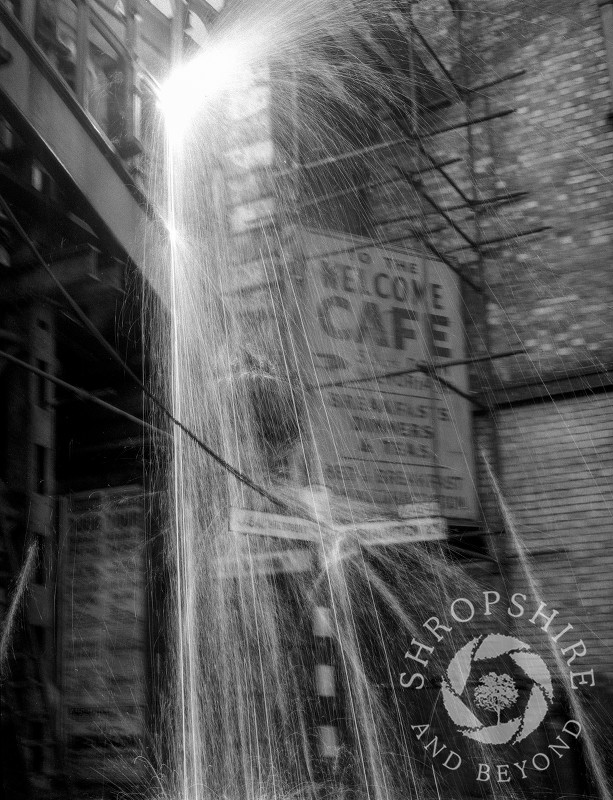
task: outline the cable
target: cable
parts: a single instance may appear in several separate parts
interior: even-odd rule
[[[169,432],[157,427],[134,415],[97,397],[90,392],[67,382],[5,351],[0,349],[0,359],[4,359],[72,393],[79,398],[97,405],[104,409],[124,418],[131,422],[160,435],[171,437]],[[448,548],[463,554],[491,561],[495,561],[493,557],[453,544],[448,540],[444,543]],[[294,512],[289,506],[281,500],[269,494],[270,499],[285,510]],[[320,520],[301,509],[302,516],[316,524],[322,524]],[[466,536],[482,536],[483,532],[466,534]],[[263,488],[257,487],[256,491],[259,490],[268,494]]]
[[[97,397],[88,391],[67,382],[51,374],[46,372],[23,360],[0,349],[0,359],[5,359],[16,365],[25,369],[74,394],[80,399],[91,402],[109,411],[153,432],[166,436],[170,436],[169,432],[157,427],[134,415]]]
[[[416,366],[405,369],[370,376],[360,377],[327,383],[319,384],[319,388],[340,387],[353,386],[360,383],[376,381],[422,372],[427,367],[433,369],[442,369],[455,366],[466,365],[519,355],[526,355],[526,349],[517,349],[514,350],[474,357],[450,360],[445,362],[427,364],[419,364]]]
[[[33,241],[20,223],[4,198],[0,194],[0,206],[36,259],[52,280],[71,308],[88,330],[111,357],[137,385],[140,389],[168,419],[224,469],[242,483],[281,509],[292,512],[289,506],[282,500],[276,497],[228,462],[174,416],[170,410],[155,396],[108,342],[67,290],[51,269]],[[3,352],[4,357],[33,369],[30,365]],[[55,381],[59,380],[43,372],[43,376]],[[140,424],[159,430],[144,421]],[[64,388],[68,388],[73,392],[76,388],[66,384]],[[115,409],[126,417],[127,412]],[[82,389],[83,395],[88,395]],[[133,420],[138,419],[129,415]],[[104,402],[96,399],[98,403]],[[90,395],[87,399],[93,399]]]

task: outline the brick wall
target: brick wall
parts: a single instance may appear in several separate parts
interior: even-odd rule
[[[478,197],[527,191],[522,201],[492,208],[479,216],[484,240],[507,234],[511,240],[486,251],[484,274],[488,292],[486,303],[493,352],[525,347],[527,355],[493,362],[490,375],[482,364],[474,369],[474,387],[506,387],[600,369],[610,364],[613,354],[613,205],[610,198],[613,157],[610,84],[597,2],[500,2],[463,3],[467,70],[463,74],[453,49],[441,42],[442,59],[457,79],[474,85],[523,69],[525,74],[472,96],[469,111],[474,117],[514,108],[516,112],[473,127],[469,143],[466,129],[426,135],[459,119],[461,105],[420,117],[424,145],[439,162],[454,156],[461,160],[446,169],[462,190],[470,195],[471,145]],[[589,395],[505,409],[497,414],[502,491],[520,538],[532,554],[531,565],[546,602],[582,631],[600,690],[607,691],[613,673],[610,661],[612,608],[613,412],[609,394]],[[399,205],[419,218],[439,248],[455,257],[473,277],[478,278],[474,254],[448,224],[418,201],[417,193],[388,187],[373,199],[380,232],[390,232],[385,223]],[[500,511],[479,451],[495,462],[494,434],[490,421],[480,416],[475,427],[481,509],[491,531],[500,527]],[[502,571],[511,591],[522,591],[527,585],[509,535],[491,538],[492,548],[508,559]],[[483,353],[482,308],[473,290],[465,290],[467,328],[473,353]],[[448,19],[437,28],[437,3],[427,1],[416,7],[416,21],[431,40],[456,33]],[[436,172],[423,173],[424,189],[444,207],[457,206],[459,197]],[[449,217],[471,237],[477,235],[474,221],[465,208],[455,208]],[[550,229],[524,238],[518,234],[539,226]]]
[[[608,394],[513,408],[499,413],[499,438],[502,461],[502,488],[519,537],[530,554],[535,577],[542,587],[544,600],[554,608],[564,610],[571,622],[583,628],[582,634],[591,656],[590,664],[609,679],[613,679],[610,654],[613,643],[613,548],[613,405]],[[511,571],[512,581],[522,581],[519,568]]]
[[[478,198],[523,192],[527,194],[518,202],[483,207],[479,218],[482,240],[506,236],[509,240],[486,249],[484,271],[488,288],[487,309],[494,350],[525,349],[528,354],[494,363],[494,376],[502,385],[596,369],[613,356],[613,272],[610,265],[613,241],[613,207],[610,186],[613,170],[613,124],[609,118],[612,102],[601,19],[596,0],[560,0],[535,3],[524,0],[464,0],[462,20],[463,63],[453,42],[458,34],[458,19],[450,19],[447,3],[426,0],[415,7],[415,19],[458,85],[479,86],[495,78],[525,70],[523,75],[469,95],[469,116],[476,118],[512,109],[514,113],[467,128],[431,135],[465,116],[459,94],[431,59],[423,58],[453,103],[449,108],[421,114],[420,127],[425,148],[439,161],[459,159],[445,169],[464,192],[471,196],[470,171],[473,167]],[[419,202],[413,190],[397,183],[373,194],[372,198],[379,235],[402,235],[406,222],[390,227],[385,219],[397,215],[399,205],[417,218],[439,248],[457,260],[474,277],[479,277],[474,253],[458,233],[427,205]],[[458,206],[462,199],[438,173],[430,171],[423,174],[424,188],[441,206],[453,209],[448,216],[473,239],[478,236],[473,215]],[[473,293],[467,293],[467,322],[476,352],[482,348],[472,322],[481,313]],[[408,168],[425,164],[404,148],[393,156]],[[483,371],[475,377],[481,386],[490,379]],[[525,237],[521,234],[537,228],[548,229]]]
[[[608,116],[612,101],[597,0],[466,0],[464,13],[465,71],[460,66],[454,40],[457,24],[443,0],[425,0],[415,8],[416,19],[457,81],[473,86],[524,69],[525,74],[471,96],[469,113],[476,117],[515,108],[512,114],[472,127],[470,142],[466,128],[430,136],[433,132],[463,118],[462,103],[420,116],[424,145],[436,161],[459,159],[446,169],[463,191],[471,195],[471,164],[479,198],[526,191],[521,201],[489,207],[479,215],[483,239],[509,235],[509,241],[488,249],[483,266],[488,298],[482,307],[472,289],[465,290],[466,318],[472,352],[483,353],[482,320],[484,307],[491,327],[491,349],[497,351],[524,347],[528,354],[492,362],[492,375],[482,367],[475,369],[474,387],[507,386],[594,370],[611,363],[613,352],[613,271],[610,264],[613,241],[613,206],[609,196],[613,165],[613,132]],[[532,572],[546,602],[582,632],[599,689],[606,692],[613,673],[610,661],[613,583],[612,513],[613,503],[613,408],[608,394],[601,394],[513,407],[497,413],[502,491],[520,538],[531,553]],[[409,244],[408,226],[420,227],[441,250],[451,254],[475,280],[479,277],[473,250],[389,167],[392,161],[410,172],[420,163],[416,148],[404,145],[369,165],[373,176],[390,181],[371,190],[369,200],[377,234],[383,239],[404,236]],[[506,559],[502,575],[509,591],[523,591],[526,583],[509,536],[491,537]],[[422,174],[424,190],[446,208],[456,206],[460,197],[435,171]],[[492,530],[499,527],[500,513],[481,460],[478,474],[482,511]],[[493,461],[495,454],[493,427],[481,419],[477,425],[477,443]],[[471,237],[478,235],[474,220],[465,208],[457,207],[449,215]],[[261,234],[246,227],[234,229],[255,246]],[[524,237],[522,232],[543,226],[548,230]],[[386,118],[385,136],[392,138],[393,122]],[[410,219],[389,225],[405,211]],[[451,99],[459,99],[441,79]],[[436,73],[436,63],[423,59]],[[441,7],[447,9],[441,25]]]
[[[522,202],[484,216],[484,237],[542,226],[551,227],[547,232],[514,240],[489,252],[485,268],[493,296],[488,307],[495,349],[524,346],[529,356],[496,363],[497,376],[503,383],[591,369],[610,362],[613,354],[613,272],[610,265],[613,245],[613,209],[610,186],[613,169],[613,128],[608,116],[611,109],[611,94],[597,0],[501,3],[496,0],[480,7],[472,19],[471,44],[487,63],[486,72],[495,75],[526,69],[525,75],[479,97],[474,104],[476,111],[512,107],[517,113],[492,122],[477,131],[476,169],[480,185],[489,190],[530,192]],[[477,71],[482,62],[474,60]]]

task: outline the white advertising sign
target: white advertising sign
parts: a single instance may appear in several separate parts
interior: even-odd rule
[[[416,541],[432,541],[445,539],[447,535],[446,525],[443,519],[439,517],[425,517],[411,520],[377,520],[344,527],[349,535],[355,536],[360,544],[368,546],[403,544]]]
[[[294,540],[311,541],[317,541],[319,535],[316,523],[296,517],[245,509],[231,508],[229,527],[235,533],[249,534]]]
[[[140,781],[147,766],[143,755],[145,744],[147,695],[145,682],[147,650],[145,542],[145,519],[142,487],[127,486],[70,495],[62,570],[61,634],[63,638],[61,675],[65,733],[68,741],[66,760],[74,778],[85,783],[103,781],[116,786],[121,781]]]
[[[459,279],[444,263],[407,249],[383,248],[366,239],[301,229],[298,233],[303,261],[302,301],[298,320],[315,386],[313,393],[313,413],[317,419],[317,446],[325,483],[333,491],[391,507],[436,502],[445,518],[472,519],[476,514],[473,475],[473,452],[469,401],[419,370],[385,378],[381,376],[413,369],[418,365],[460,360],[465,356]],[[443,379],[465,393],[469,389],[466,364],[438,370]]]
[[[336,535],[351,537],[361,544],[369,546],[399,544],[416,541],[440,540],[446,538],[446,527],[444,519],[439,515],[397,520],[381,519],[344,525],[335,525],[334,530]],[[292,516],[287,516],[253,510],[232,508],[230,512],[229,529],[235,533],[268,537],[275,539],[286,539],[309,542],[318,544],[322,539],[319,525],[315,522]],[[273,558],[289,552],[299,552],[302,564],[304,551],[272,551],[267,554],[258,554],[259,559],[265,561],[267,557]],[[324,527],[324,536],[331,532]],[[434,512],[433,504],[428,504]]]

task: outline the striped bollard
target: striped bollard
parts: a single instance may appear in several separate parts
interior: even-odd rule
[[[316,659],[315,668],[315,686],[318,704],[318,716],[316,728],[317,750],[324,779],[331,778],[336,769],[340,749],[337,716],[337,691],[334,661],[335,649],[333,621],[330,608],[322,605],[317,605],[314,610],[313,629]]]

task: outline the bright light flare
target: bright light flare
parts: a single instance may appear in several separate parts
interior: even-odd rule
[[[167,231],[169,243],[176,248],[180,244],[181,240],[181,237],[177,228],[174,224],[170,223],[166,223],[165,226]]]
[[[164,117],[169,133],[176,137],[180,137],[203,104],[219,95],[237,81],[246,66],[245,47],[238,47],[229,43],[216,43],[193,59],[174,70],[159,90],[158,103]]]

